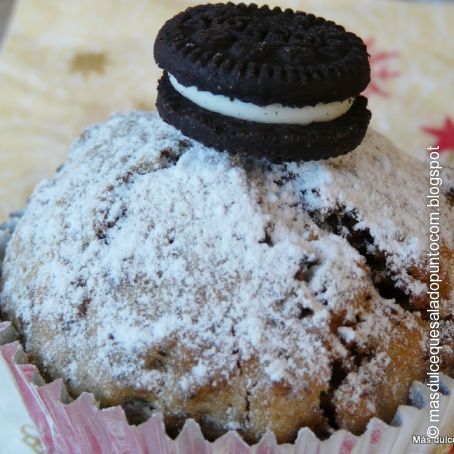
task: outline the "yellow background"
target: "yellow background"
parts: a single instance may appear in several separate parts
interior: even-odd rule
[[[4,219],[9,211],[22,207],[35,184],[42,178],[50,176],[64,159],[71,141],[89,124],[100,121],[113,112],[134,109],[153,110],[156,91],[156,82],[160,72],[153,62],[153,41],[158,29],[166,19],[185,7],[199,2],[179,0],[154,1],[150,0],[20,0],[9,33],[0,56],[0,220]],[[382,52],[389,52],[375,70],[375,81],[388,97],[373,92],[370,96],[370,107],[373,113],[373,125],[386,134],[405,151],[423,159],[426,155],[425,148],[437,140],[421,130],[422,126],[441,127],[446,116],[454,117],[453,89],[454,85],[454,48],[451,28],[454,21],[454,5],[401,2],[381,0],[284,1],[268,3],[301,9],[335,20],[369,41],[374,40],[369,53],[378,56]],[[454,163],[453,151],[443,153],[445,162]],[[383,66],[390,76],[381,78]]]

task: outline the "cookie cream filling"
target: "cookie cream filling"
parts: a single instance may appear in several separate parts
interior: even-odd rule
[[[294,107],[285,106],[277,103],[264,106],[256,105],[252,103],[245,102],[222,95],[216,95],[209,92],[200,90],[194,86],[187,87],[180,84],[173,75],[169,74],[169,79],[174,89],[183,96],[202,108],[230,117],[248,121],[273,124],[285,124],[308,125],[314,122],[325,122],[333,120],[339,117],[347,112],[353,104],[354,98],[349,98],[342,101],[338,101],[329,103],[319,103],[314,106]]]

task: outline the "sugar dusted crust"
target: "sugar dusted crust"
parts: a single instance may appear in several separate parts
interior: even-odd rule
[[[425,165],[400,153],[388,140],[370,129],[360,147],[347,155],[324,161],[278,165],[230,156],[201,146],[161,121],[157,114],[133,113],[115,116],[85,132],[72,148],[68,160],[54,178],[38,185],[6,251],[0,284],[2,315],[11,318],[24,337],[26,348],[49,377],[62,377],[74,395],[91,390],[105,405],[122,404],[134,421],[154,412],[163,412],[170,431],[177,431],[188,416],[196,419],[210,438],[235,428],[249,441],[257,440],[266,429],[273,430],[280,442],[293,441],[299,428],[307,425],[320,434],[341,427],[360,433],[373,415],[389,420],[399,404],[405,403],[411,382],[424,379],[427,359],[426,285],[427,215],[424,189],[427,185]],[[453,370],[452,340],[454,233],[450,227],[443,229],[442,252],[444,339],[448,346],[443,358],[445,370]],[[454,226],[453,204],[444,194],[441,200],[444,226]]]

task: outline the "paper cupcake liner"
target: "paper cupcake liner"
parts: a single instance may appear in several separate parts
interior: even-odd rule
[[[429,390],[423,383],[415,382],[410,390],[409,405],[400,406],[390,426],[376,417],[371,419],[365,432],[360,437],[339,429],[323,442],[308,428],[301,428],[294,444],[278,445],[273,433],[267,432],[256,446],[248,446],[237,433],[232,430],[212,443],[205,439],[198,424],[189,418],[176,439],[172,440],[166,433],[162,415],[153,416],[143,424],[137,426],[129,424],[122,408],[118,406],[101,410],[93,394],[83,393],[75,400],[71,400],[61,378],[45,384],[36,367],[29,363],[11,322],[0,322],[0,366],[5,365],[29,415],[36,427],[43,447],[49,453],[74,453],[89,454],[93,453],[174,454],[391,454],[436,452],[454,454],[454,447],[429,444],[412,444],[413,435],[425,435],[429,424]],[[439,428],[441,435],[454,436],[454,380],[442,374],[441,379],[443,395],[441,399]],[[22,213],[18,212],[12,215],[9,222],[0,226],[0,264],[3,258],[6,245]]]
[[[0,330],[0,361],[4,361],[30,416],[37,428],[43,447],[50,453],[88,453],[215,454],[366,454],[414,453],[433,452],[435,445],[412,445],[412,435],[425,435],[429,425],[428,390],[424,384],[417,382],[412,385],[409,398],[411,406],[399,406],[391,426],[376,418],[371,419],[364,434],[356,436],[344,430],[337,430],[328,440],[320,441],[310,429],[304,428],[300,430],[295,444],[278,445],[272,432],[267,432],[256,446],[248,446],[236,432],[230,432],[213,442],[206,441],[197,422],[189,419],[176,439],[172,440],[166,434],[162,416],[157,415],[138,426],[128,424],[124,411],[120,406],[100,409],[92,393],[84,393],[71,402],[61,379],[45,383],[35,366],[28,363],[21,344],[16,339],[16,334],[10,322],[1,322]],[[440,434],[453,436],[454,432],[454,379],[441,375],[443,393],[440,411]],[[450,448],[438,446],[437,452],[450,452]]]

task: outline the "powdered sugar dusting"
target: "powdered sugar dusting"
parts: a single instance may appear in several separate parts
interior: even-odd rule
[[[349,362],[349,343],[373,346],[385,366],[393,324],[380,310],[390,304],[408,329],[420,329],[413,316],[392,302],[383,300],[374,288],[365,259],[342,235],[327,231],[314,220],[314,213],[325,214],[340,207],[356,215],[355,229],[368,229],[378,248],[386,253],[390,267],[416,292],[425,287],[404,270],[421,261],[424,242],[423,198],[404,196],[396,187],[405,184],[407,193],[418,192],[424,183],[422,165],[399,154],[385,139],[371,131],[357,150],[343,157],[321,162],[272,165],[268,162],[234,158],[191,141],[160,120],[157,114],[133,113],[115,116],[85,132],[72,148],[67,162],[52,180],[42,182],[35,191],[7,249],[1,284],[2,308],[24,332],[27,347],[53,375],[64,377],[73,391],[92,390],[102,399],[114,399],[119,389],[133,389],[152,394],[162,409],[205,384],[214,385],[245,373],[247,364],[257,364],[251,377],[244,378],[247,387],[266,387],[278,382],[290,383],[296,392],[314,378],[328,388],[333,361]],[[368,312],[363,301],[374,307]],[[443,239],[452,246],[452,237]],[[363,320],[357,336],[358,320]]]

